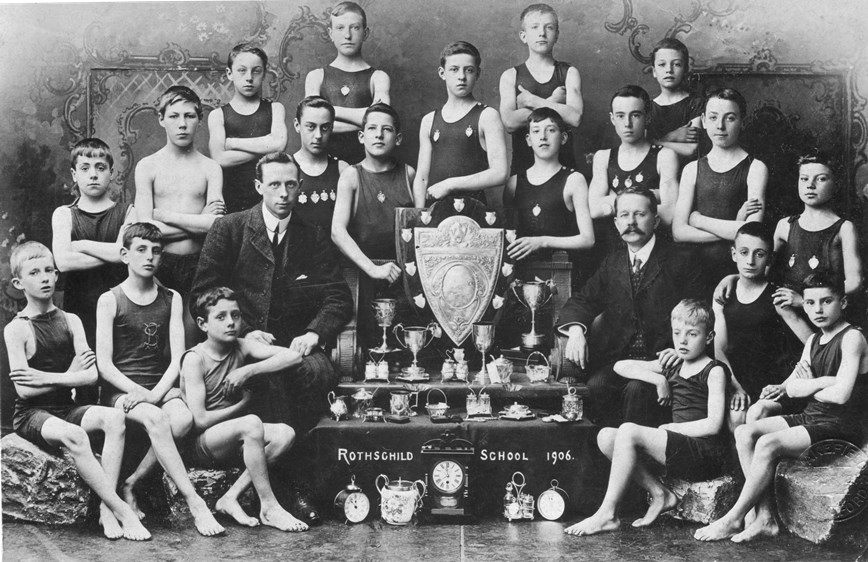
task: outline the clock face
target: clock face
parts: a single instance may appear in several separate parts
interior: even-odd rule
[[[357,523],[362,521],[367,517],[370,510],[370,502],[368,498],[364,493],[358,492],[352,492],[347,498],[344,505],[344,512],[347,520],[352,523]]]
[[[565,510],[565,503],[564,499],[559,493],[554,490],[547,490],[539,495],[537,506],[540,513],[546,520],[555,520],[560,518],[563,514]]]
[[[432,471],[432,482],[435,488],[441,492],[448,494],[456,493],[462,486],[464,479],[464,468],[453,460],[443,460],[436,463]]]

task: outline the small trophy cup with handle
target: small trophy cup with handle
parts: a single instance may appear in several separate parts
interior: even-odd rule
[[[411,366],[402,369],[404,376],[410,378],[417,378],[426,377],[427,375],[423,367],[418,366],[417,359],[418,352],[428,345],[434,338],[439,328],[437,324],[432,322],[427,326],[411,326],[405,327],[401,324],[396,325],[393,331],[398,339],[398,343],[412,352],[413,356],[413,360]],[[398,330],[403,331],[403,338],[398,336]],[[430,332],[430,338],[427,336]]]
[[[513,285],[512,289],[519,301],[531,311],[531,328],[530,332],[522,334],[522,342],[521,347],[524,352],[538,351],[544,348],[546,338],[544,334],[537,333],[535,329],[535,318],[536,312],[552,298],[554,291],[554,285],[551,280],[545,281],[540,281],[539,280],[522,282],[518,281]],[[517,292],[516,287],[521,287],[521,295]]]

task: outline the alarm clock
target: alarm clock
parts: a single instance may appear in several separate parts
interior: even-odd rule
[[[438,438],[427,441],[422,445],[421,456],[426,466],[426,484],[429,489],[425,507],[430,515],[443,516],[469,516],[469,465],[475,454],[473,444],[467,440],[456,437],[451,431],[447,431]]]
[[[537,509],[542,517],[547,520],[553,521],[561,518],[566,510],[567,504],[569,497],[565,490],[559,487],[556,479],[551,480],[551,487],[540,494],[537,499]]]
[[[337,494],[334,500],[334,505],[339,517],[345,518],[347,523],[358,523],[364,521],[367,517],[370,511],[370,500],[364,493],[355,483],[355,476],[353,475],[349,484]]]

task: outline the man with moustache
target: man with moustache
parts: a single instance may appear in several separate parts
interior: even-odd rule
[[[689,254],[678,251],[667,241],[655,236],[655,229],[659,222],[656,199],[652,191],[628,189],[616,196],[614,222],[624,244],[608,254],[598,269],[581,290],[570,298],[561,310],[555,324],[559,332],[568,338],[564,351],[565,359],[576,363],[586,377],[590,392],[589,417],[602,425],[615,426],[624,421],[655,427],[665,421],[669,399],[669,391],[643,381],[622,379],[613,370],[614,362],[624,359],[650,360],[656,357],[667,368],[677,361],[671,346],[670,311],[683,298],[701,298],[699,264],[689,263]],[[619,396],[623,399],[622,408],[617,408]],[[593,324],[594,338],[588,337]],[[588,339],[594,343],[589,350]]]

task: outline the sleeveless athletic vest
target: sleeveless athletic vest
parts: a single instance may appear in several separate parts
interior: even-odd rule
[[[390,170],[383,172],[371,172],[359,164],[354,166],[358,174],[359,184],[356,208],[349,227],[350,234],[365,254],[372,259],[396,259],[395,236],[395,209],[401,207],[413,207],[412,187],[408,181],[406,164],[397,164]]]
[[[435,111],[429,137],[432,144],[432,150],[428,186],[431,186],[447,178],[471,175],[487,169],[488,165],[487,152],[480,146],[479,127],[480,115],[487,106],[478,102],[466,114],[454,123],[449,123],[444,120],[440,109]],[[455,197],[466,196],[486,203],[484,191],[463,192]]]
[[[375,69],[371,67],[360,71],[350,72],[339,69],[328,64],[323,69],[323,79],[321,87],[321,95],[331,103],[336,106],[351,108],[365,108],[370,106],[373,102],[371,82]],[[332,133],[329,142],[329,154],[351,164],[356,164],[365,158],[364,146],[358,142],[358,136],[356,132]]]
[[[245,210],[259,203],[261,198],[255,189],[254,182],[257,157],[247,162],[234,166],[223,168],[223,196],[228,213]],[[272,122],[272,106],[270,101],[263,98],[255,112],[249,115],[242,115],[236,112],[229,103],[221,108],[223,112],[226,138],[255,138],[270,135]]]
[[[567,74],[571,66],[568,62],[555,61],[555,67],[551,78],[545,83],[538,82],[530,72],[525,63],[514,67],[516,73],[515,86],[515,94],[519,94],[518,85],[533,94],[547,99],[559,87],[565,86]],[[533,152],[526,142],[527,126],[512,133],[512,161],[510,175],[515,175],[533,165],[534,161]],[[573,147],[573,131],[568,127],[568,141],[560,148],[559,159],[561,164],[568,168],[576,168]]]
[[[574,170],[563,167],[543,183],[537,186],[528,181],[526,171],[518,174],[513,206],[516,212],[516,231],[517,237],[533,236],[567,236],[576,234],[578,230],[574,213],[567,208],[563,199],[563,190],[569,176]]]
[[[110,289],[116,300],[116,314],[113,327],[113,364],[132,381],[138,384],[154,384],[162,377],[170,361],[170,353],[168,341],[171,314],[172,294],[170,290],[157,285],[157,297],[148,305],[138,305],[129,299],[119,285]]]
[[[35,345],[34,355],[27,361],[30,367],[37,370],[54,373],[64,373],[76,356],[72,334],[65,311],[56,308],[48,312],[30,317],[19,315],[17,317],[27,322],[33,330]],[[49,410],[66,407],[70,407],[74,405],[70,388],[54,388],[48,393],[28,399],[15,396],[15,417],[24,409],[37,408]]]
[[[188,354],[193,353],[200,357],[204,369],[203,378],[205,389],[205,404],[206,410],[217,410],[224,409],[235,404],[238,400],[227,395],[224,382],[228,374],[234,370],[244,365],[243,355],[238,345],[222,359],[212,357],[204,348],[201,343],[186,351],[181,360],[181,365]],[[181,380],[181,389],[185,392],[185,381],[182,375]]]
[[[623,170],[618,163],[619,147],[611,148],[607,168],[607,176],[610,188],[614,193],[619,194],[626,189],[630,188],[637,189],[658,189],[660,177],[657,168],[657,158],[662,147],[657,145],[651,145],[644,159],[632,170]]]
[[[659,139],[666,134],[689,123],[693,119],[702,114],[704,101],[701,97],[691,95],[673,104],[664,106],[652,101],[649,124],[647,126],[647,139]]]
[[[707,408],[708,404],[708,386],[707,381],[711,371],[715,367],[722,367],[728,380],[731,375],[726,365],[716,360],[711,360],[702,371],[689,378],[680,377],[680,366],[674,368],[669,372],[668,381],[670,385],[672,400],[672,422],[677,423],[683,423],[708,418]]]
[[[817,269],[825,270],[844,278],[844,267],[843,252],[839,235],[840,227],[846,220],[842,218],[826,228],[818,231],[806,231],[798,223],[799,215],[789,217],[789,230],[786,248],[781,253],[781,259],[785,261],[783,269],[785,284],[795,290],[802,290],[804,278]]]
[[[810,397],[803,413],[808,414],[817,414],[836,417],[842,420],[843,424],[856,429],[857,434],[861,420],[868,384],[868,373],[859,373],[849,400],[844,404],[835,404],[817,401],[814,397]],[[811,368],[815,378],[826,376],[836,377],[840,366],[842,358],[841,345],[844,335],[852,330],[862,331],[851,325],[834,335],[826,344],[820,343],[821,332],[816,334],[812,337],[810,353]]]
[[[299,168],[302,181],[300,192],[298,196],[297,204],[294,209],[307,223],[330,231],[333,216],[337,185],[340,175],[337,157],[329,157],[326,169],[319,176],[311,176]]]

